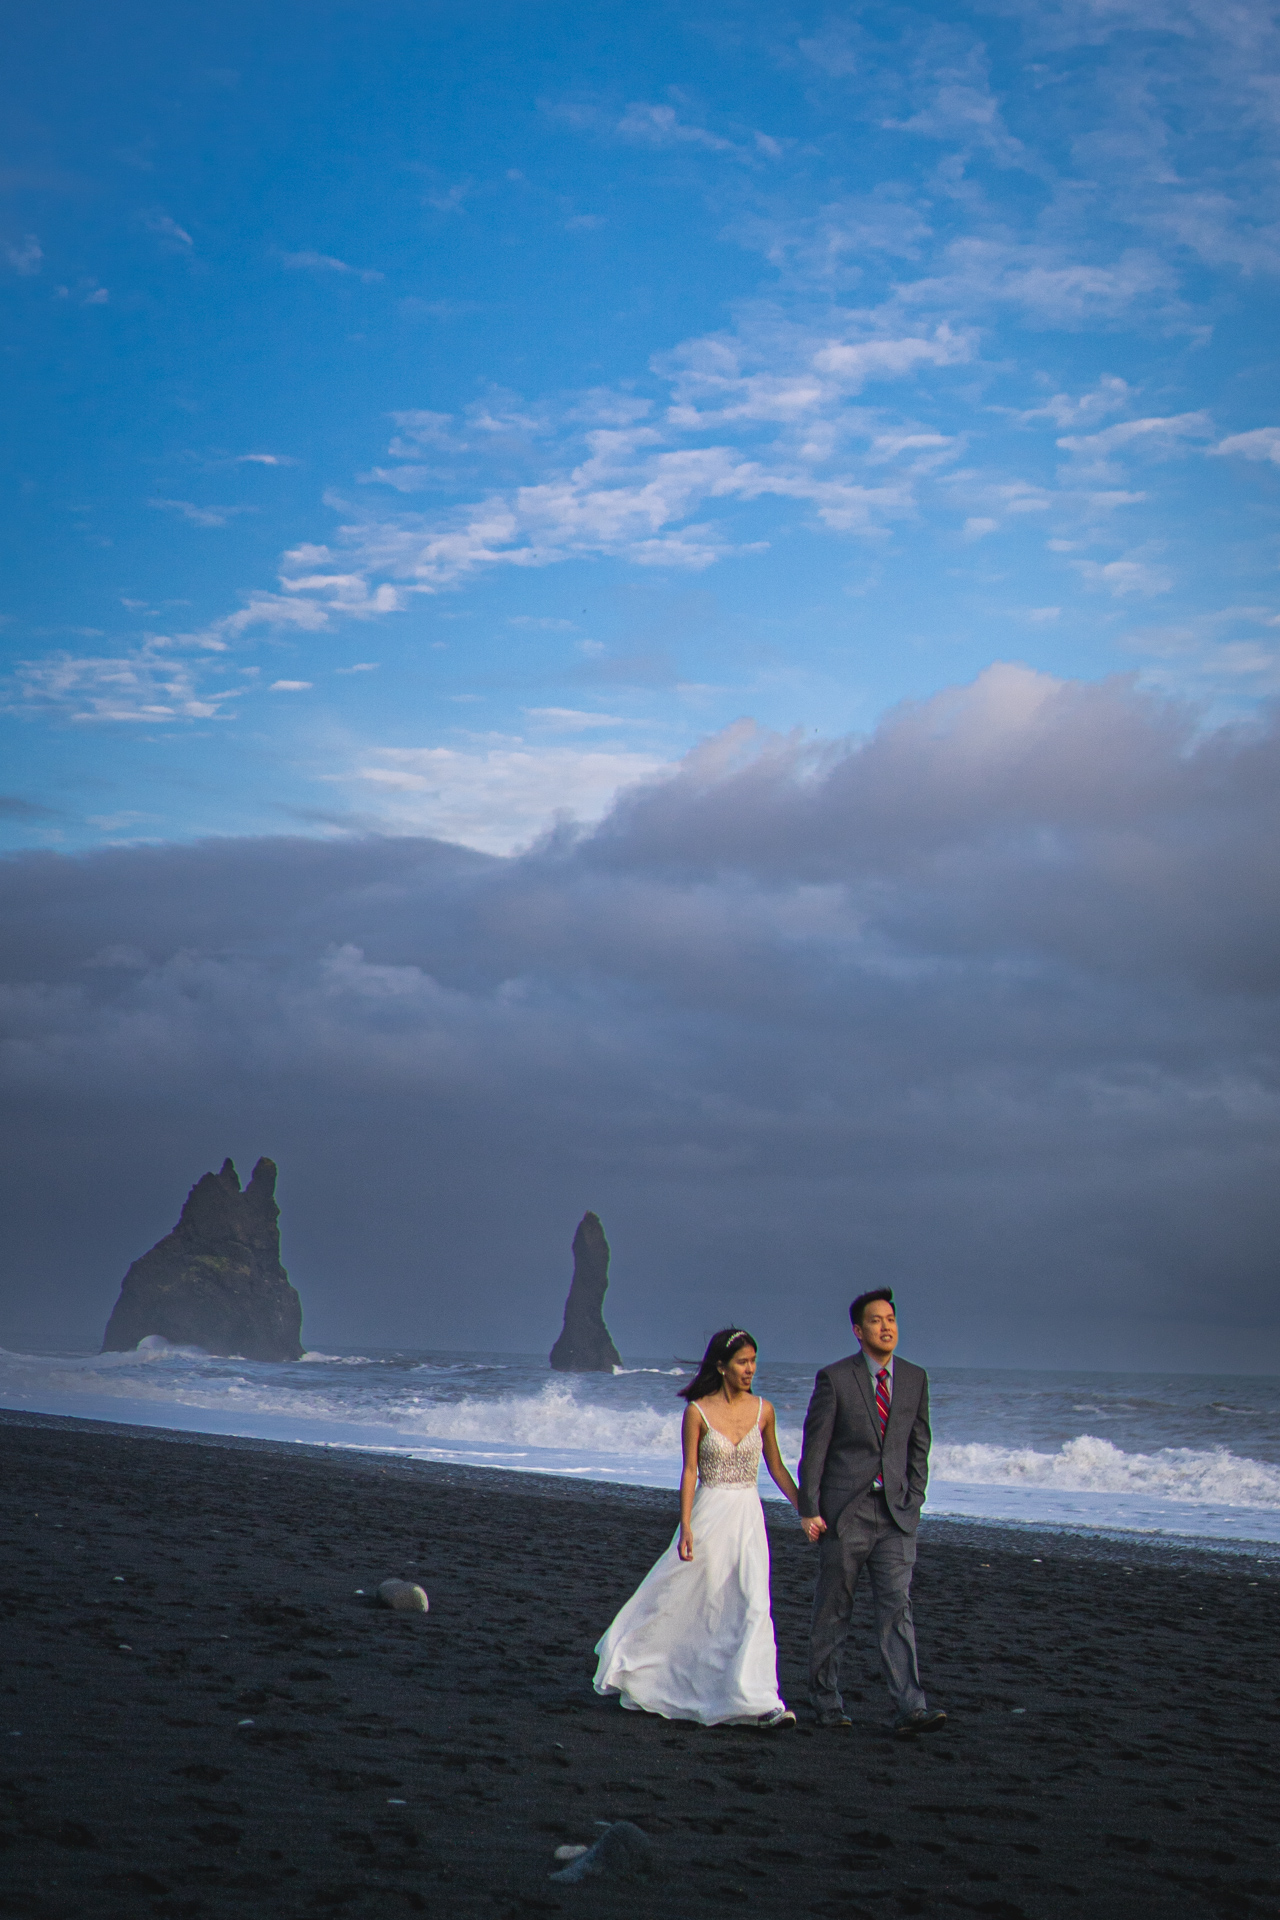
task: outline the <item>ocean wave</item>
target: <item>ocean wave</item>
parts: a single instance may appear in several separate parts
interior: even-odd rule
[[[228,1432],[336,1446],[382,1446],[430,1457],[435,1452],[486,1464],[519,1458],[527,1466],[654,1484],[678,1472],[682,1409],[667,1378],[677,1367],[628,1367],[623,1377],[556,1375],[506,1356],[351,1356],[312,1351],[305,1365],[278,1365],[211,1356],[151,1338],[138,1350],[121,1354],[24,1354],[0,1351],[0,1405],[196,1431]],[[1269,1510],[1280,1517],[1280,1466],[1209,1442],[1203,1426],[1194,1445],[1135,1447],[1128,1451],[1091,1431],[1052,1449],[1032,1430],[1024,1445],[948,1441],[944,1423],[933,1451],[931,1476],[935,1512],[969,1498],[1023,1510],[1037,1499],[1046,1512],[1065,1499],[1099,1508],[1139,1500],[1147,1510]],[[794,1470],[801,1442],[798,1404],[779,1407],[779,1441],[783,1457]],[[1270,1451],[1266,1429],[1258,1430],[1258,1451]]]
[[[410,1372],[443,1375],[501,1373],[511,1371],[511,1363],[469,1360],[444,1362],[416,1362],[410,1367]]]
[[[425,1438],[475,1442],[487,1441],[552,1450],[615,1454],[679,1454],[681,1413],[641,1407],[620,1409],[579,1398],[570,1386],[552,1382],[535,1394],[503,1396],[499,1399],[467,1397],[452,1401],[427,1402],[397,1409],[397,1423],[405,1431],[419,1430]]]
[[[51,1410],[66,1411],[73,1400],[97,1411],[115,1401],[129,1401],[158,1413],[164,1407],[231,1415],[246,1426],[255,1419],[304,1418],[310,1428],[324,1427],[340,1445],[344,1431],[377,1423],[408,1443],[445,1441],[622,1456],[679,1456],[681,1409],[609,1406],[578,1395],[569,1380],[549,1380],[538,1392],[436,1397],[422,1374],[453,1374],[453,1368],[413,1368],[420,1392],[401,1374],[393,1387],[364,1377],[360,1390],[310,1374],[304,1384],[285,1367],[208,1356],[196,1350],[176,1348],[161,1341],[130,1353],[86,1356],[1,1354],[0,1405],[7,1398],[34,1407],[46,1400]]]
[[[115,1372],[135,1372],[139,1369],[178,1365],[191,1368],[210,1363],[212,1358],[203,1349],[174,1345],[158,1335],[147,1335],[133,1350],[82,1354],[68,1353],[21,1353],[0,1349],[0,1363],[11,1363],[15,1378],[30,1376],[38,1369],[46,1369],[57,1375],[94,1377]]]
[[[1054,1453],[976,1443],[934,1446],[930,1478],[948,1483],[1013,1487],[1037,1487],[1061,1491],[1135,1494],[1193,1505],[1280,1508],[1280,1467],[1233,1454],[1226,1449],[1163,1448],[1150,1454],[1126,1453],[1104,1438],[1086,1435],[1067,1441]]]

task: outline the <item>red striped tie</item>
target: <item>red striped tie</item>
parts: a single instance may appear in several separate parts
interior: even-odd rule
[[[887,1368],[879,1371],[876,1377],[875,1396],[881,1436],[883,1441],[890,1409],[889,1373]]]

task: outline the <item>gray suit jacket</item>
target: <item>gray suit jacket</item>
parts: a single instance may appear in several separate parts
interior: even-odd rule
[[[882,1446],[873,1383],[861,1352],[819,1370],[804,1424],[802,1454],[798,1474],[801,1516],[820,1516],[837,1532],[841,1513],[869,1490],[877,1476],[882,1474],[890,1515],[905,1533],[915,1533],[927,1486],[930,1443],[928,1376],[924,1369],[894,1356],[892,1401]]]

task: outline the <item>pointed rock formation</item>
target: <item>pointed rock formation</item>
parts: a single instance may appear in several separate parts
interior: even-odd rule
[[[208,1353],[268,1361],[294,1361],[301,1357],[301,1302],[280,1262],[275,1163],[261,1157],[244,1192],[231,1159],[227,1159],[219,1173],[207,1173],[192,1187],[175,1229],[130,1267],[104,1335],[103,1352],[133,1350],[147,1335],[157,1335],[174,1344],[199,1347]]]
[[[603,1301],[608,1285],[610,1250],[599,1217],[589,1210],[579,1224],[573,1240],[574,1272],[565,1310],[563,1330],[550,1355],[550,1365],[554,1370],[610,1372],[622,1362],[603,1319]]]

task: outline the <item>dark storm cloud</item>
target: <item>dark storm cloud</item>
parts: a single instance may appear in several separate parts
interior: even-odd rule
[[[996,667],[976,684],[894,712],[870,739],[817,750],[742,727],[708,744],[667,781],[629,794],[601,828],[504,861],[422,840],[261,841],[18,858],[0,868],[9,1298],[0,1340],[96,1332],[126,1263],[169,1226],[190,1180],[228,1152],[279,1158],[287,1253],[317,1340],[542,1348],[555,1336],[573,1224],[587,1205],[601,1211],[616,1246],[611,1315],[624,1352],[686,1352],[706,1326],[743,1315],[780,1352],[805,1356],[840,1344],[846,1298],[869,1277],[899,1284],[923,1358],[1276,1365],[1277,960],[1280,953],[1280,739],[1271,725],[1199,736],[1195,717],[1116,682],[1081,686]]]

